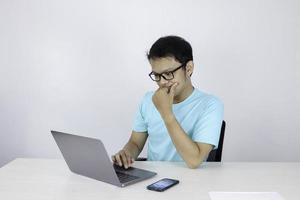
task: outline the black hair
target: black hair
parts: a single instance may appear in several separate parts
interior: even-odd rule
[[[182,64],[186,64],[189,61],[193,61],[192,48],[190,44],[185,40],[182,38],[178,36],[167,36],[159,38],[155,43],[154,43],[150,49],[149,53],[147,53],[147,56],[148,60],[153,59],[167,57],[173,57],[174,59]]]

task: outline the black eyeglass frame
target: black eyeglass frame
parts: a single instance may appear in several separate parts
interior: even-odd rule
[[[151,79],[152,80],[156,82],[159,82],[161,79],[162,76],[165,80],[170,80],[174,79],[174,72],[175,72],[181,68],[186,66],[186,63],[185,63],[183,64],[171,71],[164,72],[160,74],[156,73],[153,72],[153,71],[148,74],[148,75]],[[173,78],[167,78],[163,75],[166,73],[171,73],[172,77]],[[154,75],[159,77],[159,78],[158,80],[154,79],[153,79],[151,75]]]

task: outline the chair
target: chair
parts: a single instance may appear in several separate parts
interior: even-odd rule
[[[207,162],[221,162],[222,156],[223,144],[225,132],[226,123],[224,120],[222,123],[220,135],[218,146],[218,148],[214,150],[211,151],[207,159]]]
[[[218,148],[214,150],[211,151],[207,159],[207,162],[221,162],[222,156],[223,144],[225,132],[226,123],[224,120],[222,123],[220,135],[218,146]],[[137,161],[147,161],[147,158],[141,157],[140,157],[135,160]]]

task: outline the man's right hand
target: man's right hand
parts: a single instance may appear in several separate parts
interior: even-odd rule
[[[133,157],[131,155],[128,150],[124,149],[121,150],[116,154],[112,156],[112,160],[114,163],[114,164],[118,165],[122,167],[122,166],[126,169],[132,165],[134,161]]]

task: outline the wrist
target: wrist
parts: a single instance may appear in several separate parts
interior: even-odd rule
[[[173,113],[171,112],[169,113],[167,113],[163,115],[162,116],[163,119],[166,124],[170,123],[175,120],[175,117]]]

